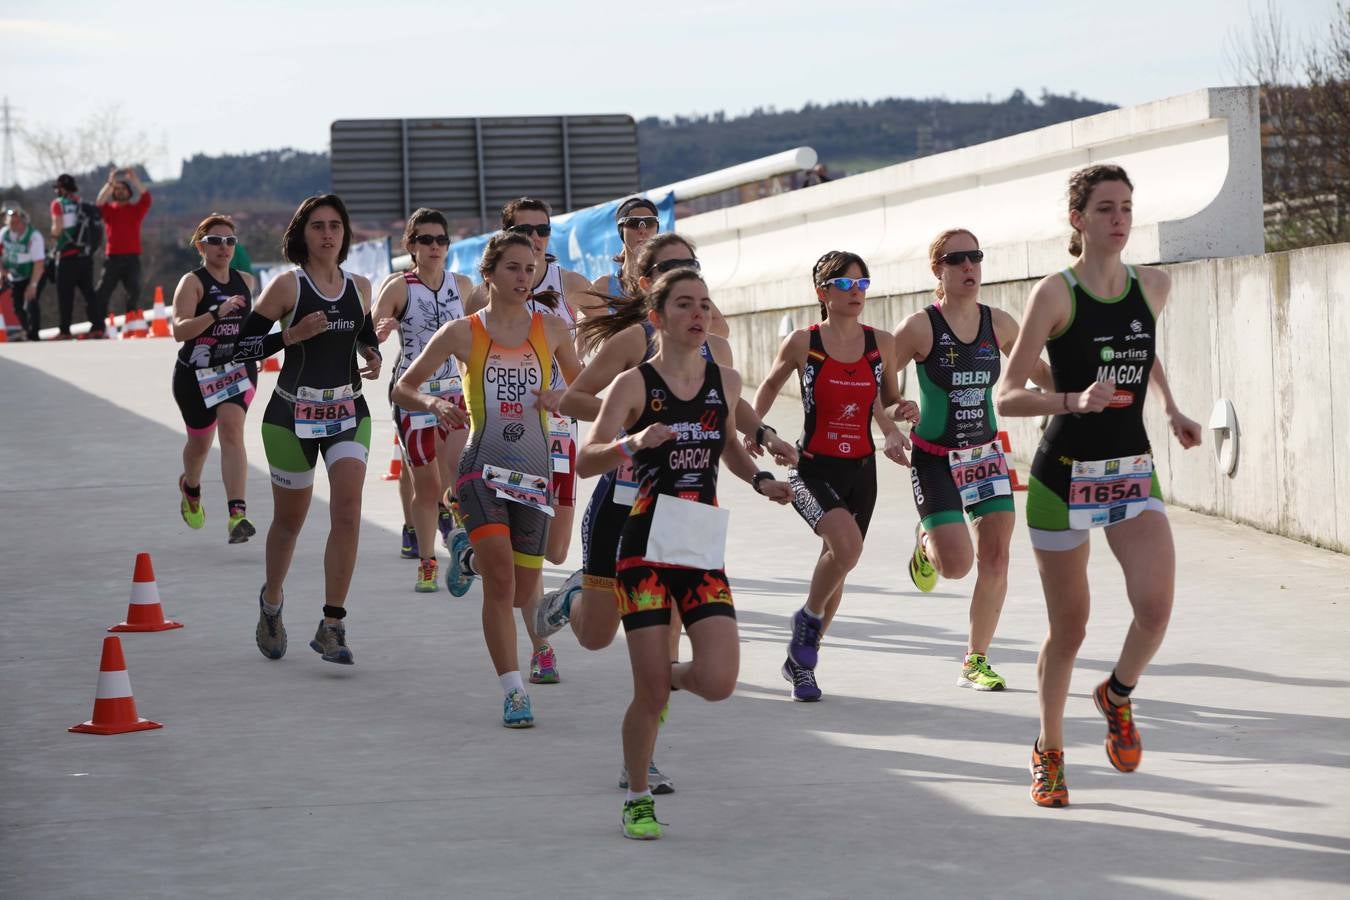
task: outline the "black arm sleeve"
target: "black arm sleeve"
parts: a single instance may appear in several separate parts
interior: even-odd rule
[[[272,355],[282,349],[284,345],[281,331],[270,333],[275,322],[255,310],[251,310],[241,326],[240,334],[232,361],[237,363],[260,360]]]
[[[376,356],[382,360],[382,355],[380,351],[372,316],[368,311],[356,339],[358,344],[365,346],[374,352]]]

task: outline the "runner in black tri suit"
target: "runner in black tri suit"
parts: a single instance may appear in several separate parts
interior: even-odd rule
[[[866,264],[857,254],[831,250],[816,261],[811,278],[823,322],[793,332],[783,341],[774,364],[755,395],[755,411],[765,417],[789,376],[797,374],[800,380],[805,419],[798,447],[800,461],[789,472],[794,508],[822,540],[822,550],[814,568],[805,604],[791,618],[791,636],[781,674],[792,686],[792,699],[812,703],[822,696],[814,675],[821,638],[839,608],[846,577],[858,562],[877,497],[877,479],[871,425],[876,422],[885,436],[885,455],[893,461],[906,466],[908,441],[882,409],[882,386],[891,384],[890,393],[898,393],[892,336],[859,323],[870,278]],[[753,440],[762,440],[769,427],[763,426]]]
[[[1200,444],[1201,428],[1177,409],[1156,353],[1158,319],[1170,295],[1170,277],[1164,269],[1126,266],[1121,259],[1132,225],[1132,186],[1124,170],[1114,165],[1093,165],[1072,174],[1069,184],[1070,255],[1078,258],[1072,267],[1041,279],[1031,293],[1023,327],[996,398],[1000,414],[1019,416],[1054,415],[1032,464],[1026,514],[1046,599],[1050,628],[1038,661],[1041,730],[1031,752],[1032,800],[1043,807],[1068,805],[1063,756],[1063,716],[1076,655],[1084,635],[1090,604],[1087,571],[1090,529],[1103,526],[1109,547],[1121,565],[1134,617],[1112,674],[1093,691],[1094,704],[1107,720],[1106,753],[1117,770],[1131,772],[1140,764],[1143,746],[1133,719],[1130,694],[1164,637],[1173,602],[1175,552],[1142,415],[1149,383],[1159,389],[1172,431],[1184,449]],[[1043,348],[1048,351],[1056,392],[1038,394],[1023,387]]]
[[[257,531],[246,515],[247,460],[243,434],[244,419],[255,392],[257,377],[256,363],[232,363],[241,324],[251,307],[254,285],[252,275],[229,268],[237,240],[232,220],[215,213],[199,223],[190,241],[204,263],[179,281],[173,300],[173,336],[181,342],[171,386],[189,435],[183,450],[183,472],[179,480],[181,516],[191,528],[203,528],[205,515],[201,502],[200,476],[219,423],[221,471],[228,502],[228,543],[244,543]]]
[[[730,469],[770,498],[786,504],[791,489],[767,472],[756,472],[753,460],[735,438],[735,413],[726,400],[741,393],[740,375],[701,356],[711,306],[706,285],[696,273],[678,269],[659,278],[648,297],[660,335],[660,348],[651,360],[618,376],[577,461],[581,476],[599,475],[631,460],[639,488],[620,538],[616,593],[629,648],[636,692],[623,723],[624,757],[631,781],[621,820],[624,836],[640,840],[661,837],[646,776],[660,717],[672,688],[687,690],[710,701],[725,699],[734,689],[738,673],[739,646],[731,595],[723,568],[726,518],[715,506],[718,467],[724,452]],[[671,664],[666,630],[677,603],[693,648],[691,662]]]
[[[315,465],[322,453],[329,475],[330,528],[325,555],[323,618],[310,645],[325,661],[352,665],[353,656],[345,641],[345,604],[357,553],[361,504],[371,433],[370,415],[362,391],[362,380],[377,378],[381,360],[369,311],[371,286],[366,278],[342,270],[351,242],[350,222],[344,203],[334,194],[311,197],[302,203],[283,235],[283,255],[297,268],[270,281],[243,327],[234,361],[259,360],[271,350],[267,337],[277,319],[283,321],[279,344],[285,347],[284,361],[262,423],[263,440],[273,481],[274,516],[267,539],[266,579],[259,596],[260,615],[255,638],[262,654],[279,660],[286,651],[286,633],[282,621],[283,585],[312,497]]]
[[[978,303],[983,255],[975,236],[966,229],[951,229],[940,233],[930,246],[930,266],[937,279],[936,302],[907,317],[895,331],[896,353],[903,366],[915,362],[920,393],[920,417],[910,436],[913,441],[911,483],[920,520],[909,568],[911,579],[922,592],[932,591],[939,575],[951,579],[963,578],[977,563],[977,577],[969,609],[969,637],[957,685],[984,691],[1004,690],[1006,682],[988,663],[988,653],[1006,596],[1009,548],[1014,522],[1014,506],[1007,464],[998,439],[992,399],[1001,370],[1000,353],[1009,353],[1018,334],[1017,321],[1005,311]],[[1038,384],[1050,388],[1049,369],[1041,362],[1031,375]],[[978,548],[973,545],[964,517],[973,520]]]

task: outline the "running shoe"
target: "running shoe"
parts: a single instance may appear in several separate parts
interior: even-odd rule
[[[1034,743],[1031,757],[1030,770],[1033,780],[1031,788],[1031,798],[1037,805],[1045,807],[1063,807],[1070,804],[1064,770],[1063,750],[1042,750]]]
[[[402,540],[401,557],[407,559],[420,559],[420,550],[415,530],[410,526],[404,525],[402,529]]]
[[[648,785],[652,793],[661,795],[674,793],[673,782],[671,778],[660,771],[653,760],[648,766]],[[619,787],[625,790],[629,788],[628,770],[625,765],[621,771]]]
[[[823,620],[807,612],[805,608],[801,608],[791,617],[792,633],[788,649],[788,656],[799,666],[806,669],[815,669],[818,659],[818,650],[821,640]]]
[[[792,686],[792,700],[800,702],[815,702],[821,699],[822,693],[816,682],[813,670],[800,666],[789,656],[786,660],[781,670],[781,674]]]
[[[503,711],[503,726],[510,728],[528,728],[534,726],[534,720],[532,715],[530,697],[518,689],[513,689],[505,696]]]
[[[354,664],[353,656],[345,641],[345,626],[341,624],[329,624],[321,619],[315,637],[310,643],[310,647],[322,655],[322,660],[345,665],[350,665]]]
[[[662,837],[662,829],[654,814],[654,801],[650,796],[645,796],[624,803],[621,824],[623,835],[627,838],[637,840],[654,840]]]
[[[957,682],[957,687],[965,687],[980,691],[1003,691],[1006,687],[1006,680],[992,669],[984,655],[972,653],[967,655],[963,668]]]
[[[228,522],[228,543],[235,544],[246,542],[256,534],[256,528],[244,514],[230,516]]]
[[[469,540],[466,532],[458,528],[452,535],[450,550],[450,560],[447,566],[446,579],[446,586],[450,593],[456,597],[464,596],[472,586],[475,575],[467,570],[463,563],[464,555],[470,548]]]
[[[186,484],[184,475],[180,475],[178,486],[180,490],[180,512],[183,519],[188,526],[193,529],[200,529],[204,526],[205,518],[204,508],[201,503],[199,496],[194,509],[185,489]]]
[[[274,614],[269,614],[265,611],[263,596],[264,586],[259,595],[260,616],[255,632],[255,638],[258,649],[266,657],[273,660],[279,660],[284,656],[287,648],[287,635],[280,609]]]
[[[436,559],[422,559],[419,564],[418,573],[414,588],[415,592],[425,593],[430,592],[435,592],[439,590],[438,579],[438,565]]]
[[[1108,682],[1103,682],[1093,692],[1094,704],[1107,720],[1108,732],[1105,741],[1106,754],[1113,767],[1122,772],[1132,772],[1138,768],[1142,755],[1142,742],[1133,721],[1132,705],[1128,698],[1123,705],[1117,706],[1110,701],[1107,692]]]
[[[570,619],[571,605],[582,589],[583,572],[578,570],[570,575],[559,588],[544,595],[536,606],[534,616],[535,633],[544,638],[550,637],[562,628]]]
[[[918,523],[915,530],[915,548],[909,564],[909,573],[912,581],[918,590],[925,593],[931,592],[936,586],[938,579],[937,573],[923,547],[922,538],[923,533],[921,523]]]
[[[533,684],[555,684],[560,682],[560,676],[556,667],[556,661],[554,652],[551,647],[546,645],[537,649],[531,658],[529,682]]]
[[[448,548],[450,533],[455,526],[454,519],[449,509],[444,506],[439,506],[438,525],[438,529],[442,540]]]

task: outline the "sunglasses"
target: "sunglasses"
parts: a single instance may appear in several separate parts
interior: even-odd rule
[[[833,286],[842,291],[849,292],[856,286],[861,291],[866,292],[870,286],[870,278],[861,278],[837,277],[821,283],[820,287]]]
[[[970,251],[956,251],[945,253],[939,257],[937,261],[942,264],[953,265],[959,265],[963,264],[967,261],[974,263],[981,263],[985,255],[982,250],[972,250]]]
[[[548,237],[551,233],[551,224],[545,224],[536,225],[526,224],[518,224],[507,227],[506,231],[527,236],[536,234],[540,237]]]
[[[450,243],[449,237],[444,234],[435,235],[427,234],[420,234],[413,237],[410,242],[429,247],[433,245],[446,246]]]
[[[659,228],[659,218],[655,216],[625,216],[618,219],[617,223],[620,228],[638,228],[655,229]]]
[[[690,269],[697,272],[701,270],[701,265],[697,259],[689,258],[685,259],[670,259],[654,264],[646,270],[646,274],[650,277],[653,273],[662,274],[677,269]]]
[[[238,241],[237,237],[233,235],[221,235],[209,234],[201,237],[201,242],[213,246],[225,246],[232,247],[236,245]]]

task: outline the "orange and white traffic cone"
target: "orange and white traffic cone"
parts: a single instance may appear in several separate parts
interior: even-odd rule
[[[1,311],[0,314],[0,343],[8,343],[7,326],[4,315]]]
[[[275,354],[267,357],[264,361],[260,369],[261,372],[278,372],[282,369],[280,363]]]
[[[136,556],[130,601],[126,621],[108,628],[109,632],[159,632],[183,627],[182,623],[164,618],[150,555],[143,552]]]
[[[69,728],[69,732],[107,735],[161,728],[162,724],[138,717],[119,637],[112,636],[104,639],[99,677],[91,720]]]
[[[393,444],[388,471],[380,476],[381,480],[390,481],[396,481],[401,477],[402,469],[402,451],[396,434],[393,440]]]
[[[170,333],[162,286],[156,285],[154,293],[153,320],[151,324],[150,336],[157,338],[170,338]]]
[[[1027,485],[1020,483],[1017,471],[1009,465],[1009,474],[1011,485],[1013,491],[1023,491],[1027,490]],[[1011,453],[1010,443],[1007,431],[999,431],[997,437],[1002,446],[1005,456],[1010,457]]]
[[[109,339],[120,338],[121,335],[118,328],[114,314],[110,311],[108,314],[105,329],[105,334]]]
[[[148,328],[142,311],[138,308],[128,309],[124,318],[123,337],[128,339],[143,338],[148,337]]]

